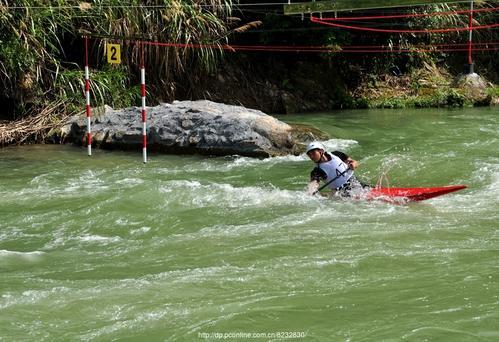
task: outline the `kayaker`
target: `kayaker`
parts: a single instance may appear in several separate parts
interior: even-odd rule
[[[358,166],[358,162],[342,152],[336,151],[328,153],[320,142],[312,142],[307,146],[306,153],[311,160],[318,165],[312,170],[308,187],[309,194],[315,194],[319,187],[321,181],[324,181],[329,189],[343,196],[350,196],[352,191],[361,189],[369,186],[358,181],[354,175],[354,171]]]

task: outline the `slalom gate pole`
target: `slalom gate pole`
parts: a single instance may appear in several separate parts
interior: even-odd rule
[[[472,55],[473,49],[473,43],[472,38],[473,40],[473,19],[474,1],[471,1],[471,10],[469,14],[469,29],[468,50],[468,73],[470,74],[474,73],[474,68]]]
[[[88,54],[88,38],[89,37],[85,36],[85,90],[86,106],[85,111],[86,109],[87,127],[87,145],[88,155],[91,156],[92,154],[92,143],[91,122],[91,118],[90,95],[90,81],[89,77]]]
[[[146,101],[146,91],[145,76],[144,53],[144,45],[145,44],[141,43],[141,63],[140,67],[141,81],[141,96],[142,104],[141,108],[142,126],[142,139],[143,161],[145,163],[147,163],[147,124]]]

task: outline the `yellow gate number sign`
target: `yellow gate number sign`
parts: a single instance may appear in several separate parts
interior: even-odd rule
[[[120,64],[121,62],[121,58],[120,45],[118,44],[109,44],[108,42],[107,47],[107,59],[108,63],[113,64]]]

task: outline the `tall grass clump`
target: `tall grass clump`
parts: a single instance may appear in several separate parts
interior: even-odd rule
[[[213,0],[194,1],[190,0],[96,0],[91,2],[64,0],[51,1],[41,0],[0,0],[0,104],[6,104],[10,109],[8,115],[3,114],[3,119],[21,119],[25,114],[42,113],[43,109],[50,106],[52,112],[83,109],[83,59],[84,53],[82,36],[88,36],[90,44],[89,55],[92,78],[91,98],[94,105],[128,106],[139,98],[137,76],[142,52],[137,41],[157,41],[175,44],[206,44],[220,46],[227,36],[226,18],[231,12],[231,1]],[[222,54],[222,49],[198,49],[145,45],[145,62],[148,69],[148,90],[153,100],[170,100],[174,98],[178,84],[195,84],[197,78],[214,69]],[[123,64],[119,66],[109,66],[104,63],[103,47],[106,42],[120,42],[123,47]]]

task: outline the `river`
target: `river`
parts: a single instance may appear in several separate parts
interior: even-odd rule
[[[373,110],[279,117],[284,121],[312,124],[335,138],[324,142],[329,150],[343,150],[359,161],[358,178],[375,184],[382,174],[385,186],[432,186],[466,183],[469,189],[430,200],[405,205],[306,196],[304,190],[313,164],[303,156],[278,157],[261,160],[241,157],[221,157],[150,155],[149,164],[141,164],[141,154],[95,150],[91,158],[82,147],[47,145],[0,148],[0,341],[114,340],[182,341],[223,340],[272,340],[343,341],[446,341],[498,341],[499,333],[499,110],[494,108],[450,110]]]

